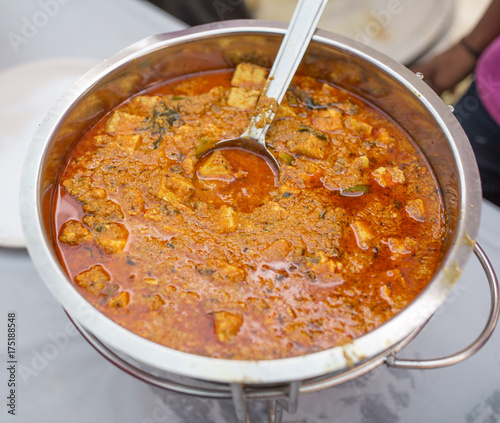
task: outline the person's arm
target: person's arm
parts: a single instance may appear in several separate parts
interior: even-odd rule
[[[478,57],[495,38],[500,35],[500,0],[492,0],[486,11],[474,29],[465,37],[459,42],[452,46],[447,50],[425,63],[412,67],[415,72],[421,72],[424,76],[426,82],[439,94],[448,89],[452,89],[469,74],[473,71]]]
[[[491,42],[500,35],[500,0],[493,0],[482,17],[474,29],[463,39],[473,50],[479,54],[482,53]]]

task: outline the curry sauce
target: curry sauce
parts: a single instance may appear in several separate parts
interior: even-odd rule
[[[170,348],[211,357],[249,360],[281,358],[307,354],[344,344],[380,326],[410,303],[430,281],[440,262],[445,230],[440,190],[425,159],[404,130],[382,112],[345,90],[300,74],[295,77],[266,136],[268,146],[281,165],[276,174],[264,159],[236,148],[204,154],[216,141],[238,137],[246,129],[267,76],[267,69],[242,62],[235,70],[200,74],[173,81],[133,97],[109,113],[78,142],[62,173],[53,215],[58,255],[75,287],[97,309],[132,332]]]

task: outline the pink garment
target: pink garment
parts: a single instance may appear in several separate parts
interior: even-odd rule
[[[489,45],[480,57],[476,66],[475,76],[476,84],[480,98],[484,106],[496,123],[500,125],[500,36]]]

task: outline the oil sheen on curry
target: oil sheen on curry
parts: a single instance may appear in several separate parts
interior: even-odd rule
[[[327,83],[299,75],[295,77],[267,135],[267,144],[281,165],[277,175],[261,157],[236,149],[220,150],[210,154],[203,154],[218,140],[237,137],[246,129],[267,76],[267,69],[243,63],[234,70],[193,75],[137,95],[110,112],[80,139],[61,175],[54,216],[58,253],[67,273],[81,294],[105,315],[136,334],[173,349],[210,357],[249,360],[282,358],[312,353],[345,344],[376,328],[399,312],[421,292],[439,266],[444,234],[444,214],[438,186],[424,158],[406,133],[383,113],[352,94]]]

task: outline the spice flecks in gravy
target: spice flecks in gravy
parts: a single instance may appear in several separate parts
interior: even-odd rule
[[[60,177],[59,194],[53,203],[58,253],[72,282],[89,302],[119,324],[152,341],[193,354],[236,359],[273,359],[305,354],[342,345],[376,328],[399,312],[422,291],[439,265],[444,235],[444,216],[438,187],[424,158],[403,130],[381,112],[343,89],[298,74],[289,90],[267,135],[267,144],[280,163],[280,175],[275,181],[265,162],[238,150],[222,150],[200,159],[199,151],[219,140],[238,137],[247,127],[268,72],[254,65],[240,64],[235,70],[190,76],[134,97],[112,111],[80,140]]]

